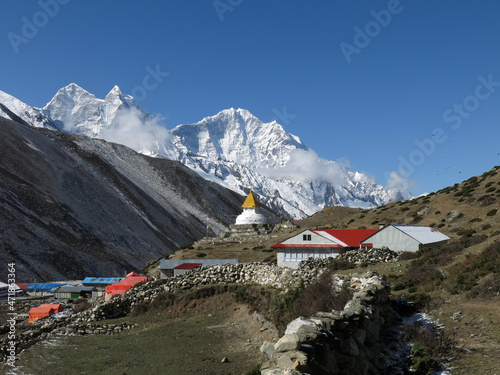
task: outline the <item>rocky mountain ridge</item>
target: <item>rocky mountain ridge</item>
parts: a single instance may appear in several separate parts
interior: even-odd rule
[[[408,192],[384,188],[362,173],[351,171],[347,166],[320,158],[315,152],[307,148],[297,136],[288,133],[275,121],[264,123],[246,110],[233,108],[224,110],[197,123],[179,125],[170,131],[160,124],[159,119],[151,115],[128,95],[124,95],[116,85],[104,99],[99,99],[74,83],[59,90],[49,103],[42,109],[33,108],[0,91],[0,102],[4,106],[0,115],[17,121],[21,120],[36,127],[44,127],[106,140],[126,145],[143,154],[179,161],[203,177],[245,195],[250,188],[259,195],[265,204],[289,217],[302,218],[331,205],[362,207],[373,207],[393,201],[412,197]]]

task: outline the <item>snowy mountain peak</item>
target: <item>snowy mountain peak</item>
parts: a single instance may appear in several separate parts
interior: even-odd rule
[[[84,100],[95,99],[97,98],[94,95],[90,93],[76,84],[72,83],[65,87],[61,88],[56,94],[52,100],[46,105],[49,106],[52,101],[57,100],[61,100],[61,98],[67,98],[75,102],[83,102]]]
[[[289,158],[290,152],[295,149],[307,149],[298,137],[294,137],[289,134],[276,122],[264,123],[247,110],[230,108],[222,111],[213,116],[206,117],[199,122],[194,124],[180,125],[173,129],[174,143],[180,150],[189,155],[193,155],[211,160],[224,160],[253,168],[270,168],[284,165]]]
[[[246,109],[238,108],[225,109],[196,123],[180,125],[169,131],[147,112],[129,95],[124,95],[118,86],[114,86],[104,99],[100,99],[73,83],[58,91],[52,100],[42,109],[34,108],[0,91],[0,115],[28,125],[58,128],[67,132],[80,134],[126,145],[138,152],[152,156],[178,160],[204,177],[242,194],[247,193],[249,188],[260,195],[263,204],[296,218],[310,215],[327,206],[338,205],[357,207],[372,207],[400,199],[408,199],[412,194],[393,189],[386,189],[364,173],[350,171],[349,164],[321,159],[313,150],[309,150],[297,136],[287,133],[277,121],[263,122]]]
[[[118,85],[115,85],[112,89],[107,95],[106,98],[112,96],[123,96],[123,94],[121,90]]]

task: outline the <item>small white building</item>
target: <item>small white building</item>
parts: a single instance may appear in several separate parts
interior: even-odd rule
[[[415,252],[424,247],[434,245],[448,241],[450,238],[437,230],[428,226],[391,224],[384,227],[369,237],[363,240],[360,244],[371,244],[375,248],[386,247],[394,251],[404,251]]]

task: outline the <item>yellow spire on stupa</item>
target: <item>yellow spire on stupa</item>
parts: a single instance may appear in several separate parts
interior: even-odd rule
[[[250,191],[242,206],[244,208],[259,208],[260,206],[251,189]]]

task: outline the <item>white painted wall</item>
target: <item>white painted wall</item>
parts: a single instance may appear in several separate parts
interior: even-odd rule
[[[415,252],[419,250],[419,242],[406,234],[400,230],[391,226],[389,226],[373,235],[367,242],[373,243],[373,247],[376,248],[387,247],[391,250],[396,251],[406,251]]]
[[[277,265],[280,267],[286,267],[296,269],[298,268],[300,262],[309,258],[320,258],[324,259],[332,257],[333,258],[338,256],[343,250],[343,248],[279,248],[277,255]]]

